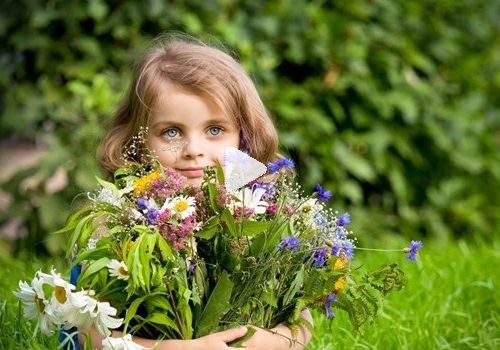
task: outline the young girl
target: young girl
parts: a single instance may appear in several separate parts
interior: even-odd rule
[[[124,165],[123,152],[142,126],[148,128],[147,145],[155,154],[163,166],[173,168],[188,179],[188,184],[197,185],[201,183],[204,167],[214,165],[221,161],[226,147],[235,147],[246,152],[255,159],[265,164],[278,158],[278,144],[277,133],[252,81],[236,60],[221,50],[188,38],[171,37],[158,39],[142,58],[136,68],[130,91],[116,113],[114,120],[98,151],[98,158],[104,170],[111,174],[118,168]],[[136,343],[156,349],[232,349],[228,343],[244,335],[247,331],[246,327],[227,330],[192,340],[156,340],[133,337]],[[268,331],[256,328],[256,333],[243,344],[248,349],[303,349],[311,337],[304,327],[295,336],[286,325],[279,325],[274,329]],[[101,348],[102,337],[95,331],[89,334],[95,347]],[[312,323],[309,312],[305,310],[302,314]],[[113,332],[113,336],[120,336],[120,332]]]

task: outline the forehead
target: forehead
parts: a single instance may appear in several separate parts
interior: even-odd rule
[[[222,97],[216,94],[205,92],[198,88],[189,88],[168,82],[163,82],[157,85],[155,96],[152,102],[151,110],[153,115],[159,110],[163,110],[168,109],[172,110],[176,108],[186,110],[199,108],[203,105],[203,109],[208,109],[211,113],[236,124],[236,119],[234,114]]]

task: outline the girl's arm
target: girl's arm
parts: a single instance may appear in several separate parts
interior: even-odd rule
[[[158,350],[181,350],[185,349],[196,350],[214,350],[241,349],[230,347],[226,344],[245,335],[247,331],[247,327],[239,327],[211,334],[200,338],[189,340],[154,340],[137,337],[133,337],[134,342],[147,348]],[[243,343],[244,349],[255,350],[303,350],[306,344],[310,341],[311,335],[310,331],[304,326],[300,326],[297,334],[293,334],[290,328],[282,323],[270,330],[255,327],[256,331],[252,337]],[[93,349],[101,349],[103,337],[94,327],[88,333],[80,336],[80,343],[82,344],[89,339],[91,340]],[[312,326],[313,320],[309,310],[306,309],[302,311],[302,315]],[[112,331],[112,337],[122,337],[123,333],[119,331]]]
[[[211,334],[197,339],[187,340],[154,340],[137,337],[133,337],[134,342],[146,348],[157,350],[183,350],[187,349],[194,350],[216,350],[239,349],[244,349],[230,347],[226,344],[245,335],[248,330],[247,327],[239,327]],[[88,333],[79,335],[81,345],[90,340],[92,344],[92,349],[102,349],[102,344],[103,336],[93,327]],[[122,337],[123,333],[119,331],[113,331],[111,337]],[[266,347],[261,349],[268,349]]]

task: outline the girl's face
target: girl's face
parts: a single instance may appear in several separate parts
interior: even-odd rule
[[[196,185],[201,184],[203,176],[203,167],[212,166],[222,162],[223,156],[227,147],[239,148],[240,140],[240,132],[238,126],[214,104],[210,101],[176,86],[166,85],[161,92],[149,120],[148,145],[157,155],[162,165],[176,170],[186,177],[189,185]]]

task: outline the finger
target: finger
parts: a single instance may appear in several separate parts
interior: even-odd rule
[[[227,343],[237,339],[244,336],[247,332],[248,331],[247,327],[237,327],[239,328],[234,328],[224,331],[220,332],[223,341]]]

